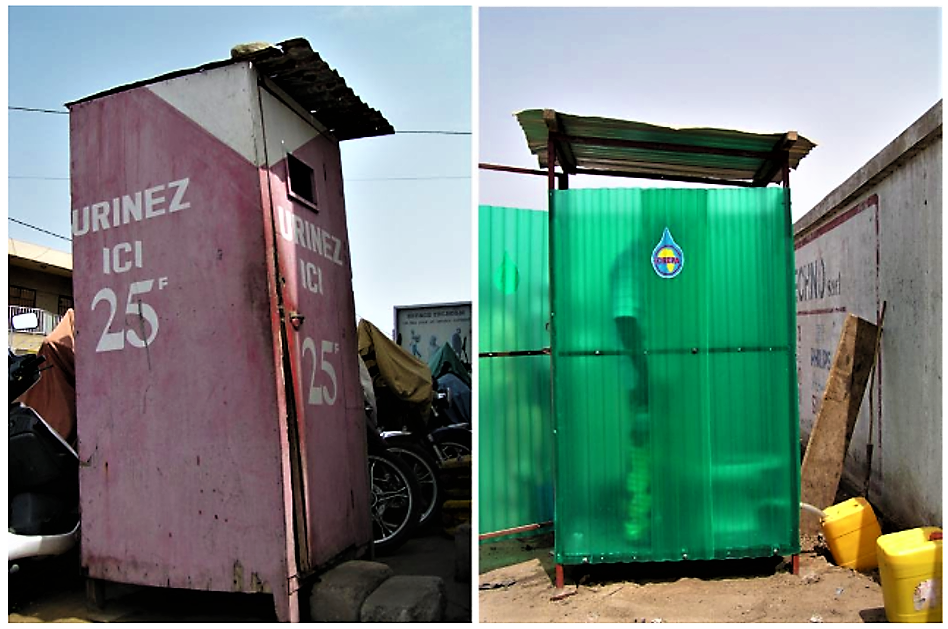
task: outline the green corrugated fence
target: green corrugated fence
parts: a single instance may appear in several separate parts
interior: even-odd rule
[[[479,207],[479,354],[479,464],[479,530],[481,534],[550,521],[553,517],[553,448],[551,422],[550,356],[538,353],[550,345],[548,326],[549,315],[548,216],[547,212],[487,206]],[[525,355],[482,357],[491,352],[502,353],[521,352]]]

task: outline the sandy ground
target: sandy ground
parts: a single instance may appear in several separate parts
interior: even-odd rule
[[[557,593],[554,587],[553,538],[552,534],[525,539],[480,544],[479,613],[481,622],[789,622],[885,622],[882,592],[877,571],[864,574],[832,565],[827,547],[817,538],[804,538],[800,576],[791,575],[788,561],[777,559],[575,567],[566,571],[565,597],[552,600]]]

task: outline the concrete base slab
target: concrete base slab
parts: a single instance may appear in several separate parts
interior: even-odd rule
[[[321,576],[319,580],[313,587],[310,597],[310,610],[312,622],[358,622],[363,605],[368,597],[381,585],[392,577],[394,573],[390,567],[380,563],[356,560],[345,562]]]
[[[383,583],[365,600],[361,612],[361,622],[440,622],[443,618],[446,605],[445,585],[441,577],[423,576],[394,576]]]

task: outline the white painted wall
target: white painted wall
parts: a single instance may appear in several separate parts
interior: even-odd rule
[[[149,85],[148,89],[180,111],[216,138],[236,151],[250,162],[259,165],[261,161],[257,154],[253,135],[249,133],[252,111],[258,107],[257,100],[256,77],[249,63],[244,62],[200,72],[195,72]]]
[[[883,300],[887,303],[879,368],[865,396],[845,464],[843,480],[861,489],[866,479],[870,418],[875,446],[868,498],[886,517],[903,526],[940,525],[942,521],[942,163],[941,106],[940,102],[795,225],[798,323],[798,371],[800,390],[801,436],[807,441],[818,408],[829,371],[826,352],[831,360],[847,312],[875,322]]]

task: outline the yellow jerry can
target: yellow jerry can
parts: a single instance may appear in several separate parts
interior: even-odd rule
[[[881,535],[880,526],[871,506],[864,497],[856,497],[824,509],[825,516],[822,520],[823,533],[836,563],[839,566],[860,571],[867,571],[877,567],[876,541]]]
[[[942,530],[936,527],[922,527],[881,536],[877,541],[877,552],[886,616],[889,622],[942,622]]]

